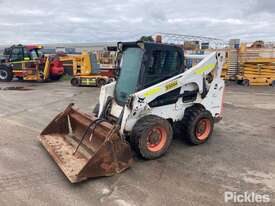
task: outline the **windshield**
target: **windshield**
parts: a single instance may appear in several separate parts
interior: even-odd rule
[[[34,49],[30,51],[31,59],[34,59],[32,60],[37,59],[39,58],[39,54],[37,50],[35,49]]]
[[[120,73],[117,82],[115,92],[116,98],[118,102],[127,102],[128,96],[133,93],[134,93],[136,89],[139,76],[139,73],[141,66],[143,55],[143,50],[139,48],[127,48],[123,53],[121,58],[120,65]]]

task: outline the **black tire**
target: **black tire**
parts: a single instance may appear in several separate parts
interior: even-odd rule
[[[11,68],[6,66],[1,66],[0,69],[0,81],[3,81],[7,82],[12,81],[13,77],[13,73]]]
[[[246,79],[242,81],[244,82],[243,83],[242,82],[243,86],[245,86],[249,87],[250,85],[250,81]]]
[[[79,79],[77,78],[72,78],[71,81],[71,85],[77,87],[80,85]]]
[[[275,80],[273,80],[271,85],[273,86],[271,87],[275,87]]]
[[[130,138],[130,142],[132,146],[139,155],[146,159],[155,159],[160,157],[166,153],[168,149],[171,144],[173,136],[173,130],[171,124],[167,120],[157,116],[153,115],[148,115],[138,120],[133,129]]]
[[[210,112],[206,110],[196,109],[187,109],[183,121],[184,137],[190,144],[197,145],[207,142],[212,135],[214,124],[214,120]]]
[[[22,77],[17,77],[18,81],[24,81],[24,78]]]
[[[99,103],[97,103],[94,108],[93,110],[93,114],[94,113],[96,117],[98,117],[99,109]]]
[[[108,83],[111,83],[115,81],[115,79],[113,78],[109,78],[108,81]]]
[[[243,85],[243,80],[238,80],[235,82],[239,85]]]
[[[99,88],[103,86],[107,83],[105,79],[98,79],[97,82],[97,87],[99,87]]]

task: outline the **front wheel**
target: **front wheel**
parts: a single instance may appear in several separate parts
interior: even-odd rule
[[[214,121],[212,116],[210,112],[206,110],[202,110],[194,109],[192,110],[188,110],[185,115],[183,123],[185,125],[183,125],[185,132],[185,137],[188,141],[190,143],[194,145],[196,145],[204,143],[211,137],[213,130],[214,125]]]
[[[3,66],[4,67],[0,67],[0,81],[4,81],[8,82],[12,80],[13,78],[12,68],[11,70],[9,67]]]
[[[168,150],[169,146],[171,145],[173,134],[172,126],[167,120],[157,116],[153,115],[148,115],[138,120],[132,131],[132,134],[130,138],[131,145],[133,146],[136,152],[146,159],[155,159],[160,157],[165,154]]]
[[[243,84],[243,80],[238,80],[235,82],[239,85],[242,85]]]
[[[78,78],[72,78],[71,81],[71,85],[77,87],[80,85],[80,82]]]

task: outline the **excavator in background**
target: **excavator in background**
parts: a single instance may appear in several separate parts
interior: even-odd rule
[[[73,183],[79,182],[91,177],[110,176],[123,171],[130,167],[133,162],[132,152],[133,150],[141,157],[145,159],[157,159],[167,152],[171,144],[176,127],[182,131],[182,137],[194,145],[203,144],[211,137],[215,122],[221,121],[223,108],[224,81],[220,78],[224,59],[224,53],[217,51],[205,56],[199,55],[202,60],[190,69],[186,69],[184,63],[186,58],[194,58],[183,54],[183,49],[175,45],[168,44],[137,41],[139,42],[118,42],[118,52],[116,64],[117,76],[116,81],[102,86],[99,98],[99,103],[91,114],[82,113],[71,104],[62,112],[55,117],[52,121],[41,133],[39,138],[44,147],[55,161],[69,180]]]
[[[68,73],[73,76],[71,80],[71,85],[74,86],[95,86],[100,87],[108,83],[113,79],[114,75],[114,69],[107,69],[101,70],[98,64],[97,63],[96,55],[92,53],[90,53],[86,51],[82,51],[82,53],[80,54],[65,55],[65,54],[59,56],[59,60],[64,63],[63,64],[65,68],[70,68],[69,71],[65,71]]]
[[[21,80],[37,81],[58,80],[61,78],[64,73],[64,69],[62,63],[54,56],[45,56],[42,52],[43,46],[39,45],[22,45],[18,44],[20,45],[15,45],[5,49],[3,55],[0,59],[0,81],[11,81],[15,77]]]

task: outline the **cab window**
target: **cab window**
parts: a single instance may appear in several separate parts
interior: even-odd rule
[[[12,52],[11,53],[10,61],[22,61],[24,57],[23,55],[22,48],[13,48]]]
[[[4,51],[3,55],[8,56],[10,56],[12,51],[12,49],[10,48],[5,48]]]
[[[156,50],[151,53],[151,55],[149,59],[149,64],[147,68],[145,69],[144,78],[144,88],[148,87],[160,82],[173,76],[180,73],[180,57],[178,52],[173,50]]]
[[[30,53],[31,59],[34,60],[39,58],[39,56],[37,50],[31,50]]]

